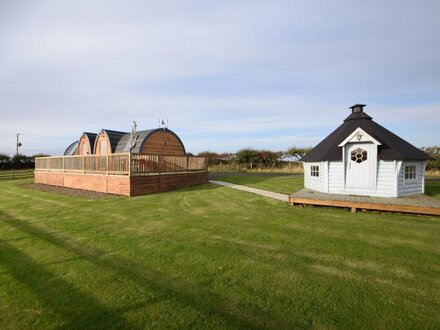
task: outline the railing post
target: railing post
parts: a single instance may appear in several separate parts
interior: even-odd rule
[[[83,154],[82,159],[82,169],[84,175],[85,173],[85,157]]]
[[[133,167],[133,163],[134,161],[131,153],[129,153],[128,155],[128,159],[129,173],[130,178],[132,175]]]
[[[108,176],[109,174],[109,154],[107,154],[106,157],[106,172]]]
[[[187,154],[186,159],[186,171],[188,174],[189,170],[189,157]]]
[[[64,174],[65,172],[65,157],[63,157],[62,160],[62,168]]]

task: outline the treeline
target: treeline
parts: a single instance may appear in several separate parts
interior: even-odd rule
[[[421,150],[422,150],[433,158],[433,160],[428,161],[427,168],[427,170],[440,170],[440,146],[435,146],[433,147],[422,147]]]
[[[41,157],[48,156],[43,154],[38,154],[31,156],[22,155],[20,154],[12,156],[12,157],[8,155],[0,153],[0,170],[17,169],[31,169],[35,168],[35,157]]]
[[[310,148],[302,148],[292,147],[285,151],[278,151],[262,150],[251,148],[242,149],[234,153],[217,153],[209,151],[205,151],[198,154],[198,156],[202,156],[207,157],[208,162],[208,166],[229,165],[243,167],[248,169],[267,168],[277,168],[296,162],[310,150]]]
[[[208,161],[208,166],[212,167],[222,165],[229,165],[251,170],[261,168],[265,169],[278,168],[298,162],[311,148],[302,148],[292,147],[285,151],[274,151],[249,148],[242,149],[234,153],[217,153],[210,151],[203,151],[197,155],[207,157]],[[440,170],[440,146],[436,146],[432,147],[424,147],[420,149],[430,155],[433,159],[428,162],[427,169],[430,170]]]

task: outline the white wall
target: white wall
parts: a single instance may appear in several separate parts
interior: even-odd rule
[[[328,178],[329,186],[329,193],[342,193],[344,189],[344,163],[341,161],[338,162],[334,161],[333,162],[329,162],[329,180]]]
[[[415,194],[424,193],[424,175],[426,164],[424,161],[414,162],[388,161],[378,160],[377,165],[376,186],[370,190],[355,192],[351,191],[346,191],[344,185],[345,167],[343,161],[304,163],[304,187],[321,192],[325,192],[337,194],[355,194],[379,197],[395,197]],[[404,173],[406,165],[415,165],[417,169],[417,179],[409,181],[404,179]],[[320,166],[320,177],[312,177],[310,172],[311,166]]]
[[[392,197],[396,196],[395,181],[395,161],[385,161],[379,160],[377,164],[376,186],[370,190],[363,191],[359,191],[359,195]],[[329,193],[342,194],[355,194],[352,190],[346,192],[344,185],[344,174],[345,167],[343,161],[333,162],[329,162],[329,176],[328,180],[329,186]]]
[[[387,161],[379,160],[378,163],[377,173],[376,180],[377,178],[376,189],[374,193],[375,196],[390,197],[397,197],[396,184],[396,166],[397,166],[395,161]]]
[[[322,192],[327,192],[327,162],[315,162],[313,163],[303,163],[304,169],[304,184],[305,188],[306,188]],[[319,166],[319,177],[311,177],[311,166]]]
[[[419,194],[424,193],[424,174],[426,165],[426,161],[420,161],[416,162],[403,162],[397,177],[397,184],[398,196],[403,196],[415,194]],[[416,180],[405,180],[405,166],[410,166],[412,165],[416,166]]]

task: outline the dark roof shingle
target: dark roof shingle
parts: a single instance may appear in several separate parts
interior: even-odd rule
[[[378,147],[378,159],[385,160],[429,160],[430,156],[372,120],[372,118],[364,112],[351,113],[338,128],[328,136],[300,160],[306,162],[329,161],[342,161],[342,148],[338,146],[352,133],[359,127],[383,144]]]

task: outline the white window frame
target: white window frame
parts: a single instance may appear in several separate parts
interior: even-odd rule
[[[409,165],[404,165],[404,173],[403,173],[405,182],[406,181],[412,181],[417,180],[417,165],[411,164]],[[407,169],[411,169],[410,171],[408,170],[407,172]]]
[[[318,165],[311,165],[310,168],[310,176],[313,178],[319,178],[320,176],[320,166]]]

